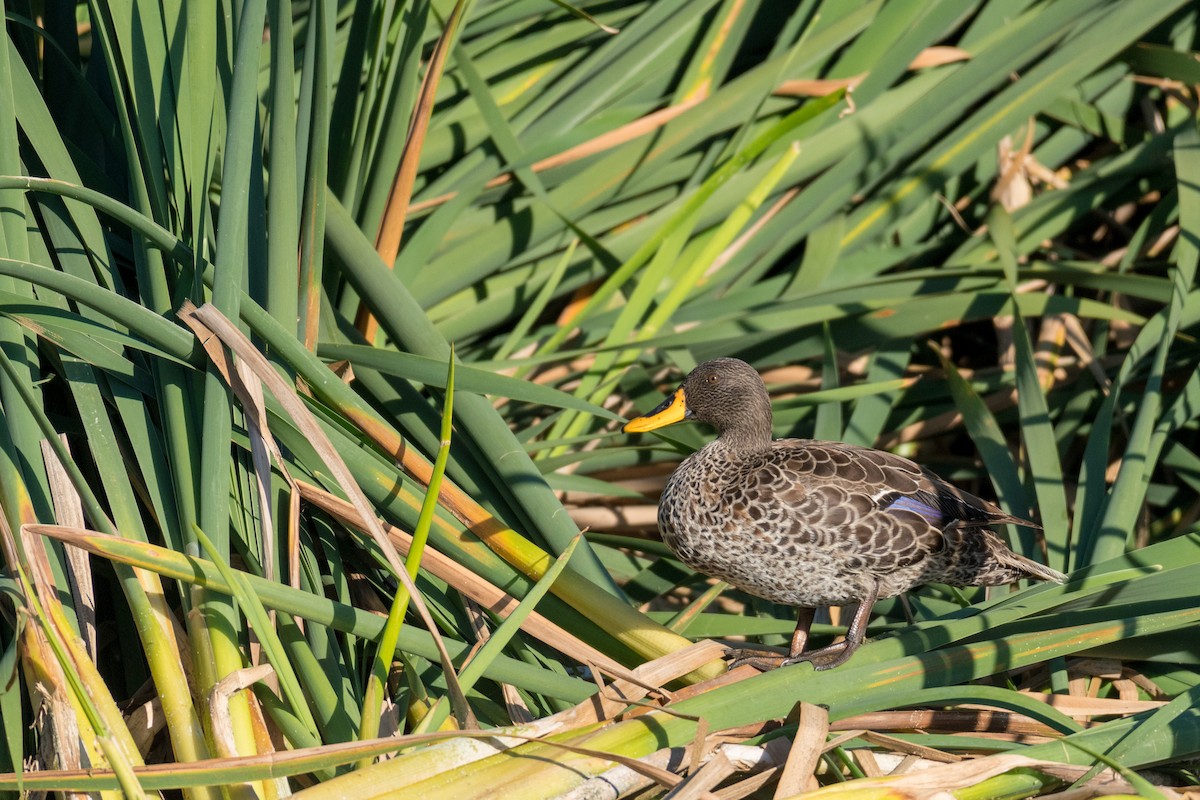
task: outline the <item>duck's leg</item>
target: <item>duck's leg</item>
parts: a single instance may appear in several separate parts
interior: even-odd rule
[[[727,655],[730,660],[729,666],[730,670],[743,665],[749,665],[763,671],[777,668],[803,652],[815,614],[815,608],[801,607],[798,611],[797,624],[791,638],[789,656],[759,649],[749,648],[730,650]]]
[[[798,610],[797,623],[791,638],[789,655],[789,659],[797,657],[803,653],[806,646],[811,626],[814,620],[816,609],[812,607],[800,607]]]
[[[830,669],[845,663],[863,641],[872,609],[878,597],[878,581],[872,581],[867,593],[860,602],[843,641],[813,651],[791,655],[782,662],[781,666],[807,661],[811,662],[816,670]]]

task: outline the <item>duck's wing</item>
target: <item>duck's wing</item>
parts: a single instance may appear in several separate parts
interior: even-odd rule
[[[992,503],[978,497],[950,484],[932,472],[922,469],[925,484],[919,492],[923,498],[936,499],[938,506],[951,522],[956,521],[966,525],[983,526],[998,524],[1014,524],[1039,530],[1041,526],[1029,520],[1008,514]]]
[[[746,462],[747,473],[730,480],[742,502],[732,504],[735,515],[741,516],[743,507],[749,522],[762,531],[777,537],[784,550],[792,544],[817,548],[839,556],[849,571],[864,570],[883,574],[916,564],[943,547],[940,506],[920,492],[926,484],[920,469],[903,459],[897,465],[875,456],[875,451],[810,440],[779,440],[754,463]]]
[[[906,509],[921,515],[939,528],[954,523],[969,526],[981,526],[1010,523],[1039,529],[1035,523],[1006,513],[994,504],[952,485],[939,476],[904,457],[884,451],[844,443],[809,440],[780,440],[795,443],[792,449],[813,461],[812,472],[813,477],[844,484],[872,497],[877,507],[886,510]]]
[[[893,569],[913,564],[946,545],[942,532],[951,525],[978,527],[1007,522],[1028,525],[1033,524],[1006,514],[996,506],[950,484],[906,458],[878,450],[840,443],[811,440],[778,440],[744,485],[758,487],[754,493],[764,508],[763,516],[789,519],[791,536],[799,540],[843,548],[872,568]]]

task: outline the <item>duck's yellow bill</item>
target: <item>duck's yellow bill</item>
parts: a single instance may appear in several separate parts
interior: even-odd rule
[[[624,425],[623,431],[628,433],[650,431],[682,421],[687,417],[687,411],[684,390],[680,387],[676,392],[648,414],[634,418]]]

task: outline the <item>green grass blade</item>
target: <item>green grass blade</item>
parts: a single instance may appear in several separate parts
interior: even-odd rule
[[[1180,325],[1188,286],[1193,286],[1200,254],[1200,178],[1200,136],[1194,122],[1177,137],[1177,174],[1179,182],[1180,220],[1182,232],[1180,244],[1175,251],[1175,262],[1171,269],[1174,291],[1165,312],[1164,326],[1130,432],[1125,455],[1108,499],[1090,555],[1093,560],[1102,560],[1121,552],[1132,538],[1135,523],[1141,508],[1150,471],[1158,452],[1151,452],[1154,430],[1163,406],[1163,378],[1169,353]]]
[[[308,40],[309,49],[305,63],[307,113],[305,120],[308,137],[303,150],[304,156],[301,209],[298,293],[298,330],[309,350],[315,348],[319,327],[320,294],[323,279],[326,203],[330,162],[331,119],[335,118],[331,109],[333,28],[334,4],[325,0],[319,0],[314,5],[315,13],[311,15]]]
[[[405,565],[411,579],[416,580],[438,502],[439,493],[449,454],[452,429],[455,370],[453,346],[445,380],[445,398],[442,414],[441,441],[422,505]],[[364,741],[378,736],[378,720],[391,663],[410,597],[406,587],[400,586],[392,603],[364,694],[360,740]],[[460,672],[459,682],[463,692],[470,692],[473,682],[464,682]],[[361,768],[368,763],[360,763]]]
[[[484,645],[463,665],[460,675],[465,690],[470,690],[518,632],[521,624],[533,611],[566,567],[578,544],[583,538],[581,533],[568,546],[518,605],[490,635]],[[446,704],[441,702],[421,723],[420,730],[436,729],[449,711]]]
[[[1069,524],[1062,466],[1059,460],[1050,413],[1038,373],[1034,352],[1024,320],[1016,303],[1016,258],[1011,219],[999,205],[989,217],[989,229],[997,244],[1014,299],[1013,338],[1016,357],[1016,384],[1021,421],[1022,441],[1029,460],[1028,479],[1033,485],[1050,565],[1070,570]],[[1026,533],[1025,554],[1034,558],[1034,551]]]
[[[105,535],[38,525],[31,531],[68,541],[104,558],[154,571],[162,575],[191,583],[232,597],[233,591],[215,566],[206,560],[152,545],[126,541]],[[247,573],[240,574],[267,608],[273,609],[365,639],[378,641],[384,625],[383,618],[363,610]],[[487,677],[537,691],[552,692],[572,702],[578,702],[593,694],[595,687],[579,679],[554,676],[507,657],[500,657]],[[417,654],[423,658],[437,660],[437,651],[428,632],[405,626],[401,632],[396,652]],[[456,658],[466,651],[466,645],[451,640],[446,644]]]
[[[294,45],[291,3],[273,0],[269,5],[270,35],[270,134],[269,145],[270,184],[267,199],[267,220],[268,266],[265,272],[265,291],[260,296],[264,307],[278,319],[289,323],[299,316],[296,288],[296,244],[300,239],[300,197],[295,166],[297,157],[295,92],[293,87],[294,65],[293,53]]]
[[[253,628],[257,639],[274,671],[280,687],[293,713],[301,720],[312,738],[317,738],[317,724],[310,711],[307,699],[282,643],[271,622],[265,607],[243,576],[232,570],[217,551],[215,544],[197,527],[194,532],[198,541],[221,576]]]
[[[476,440],[487,443],[483,456],[495,476],[511,487],[513,499],[529,520],[531,530],[540,533],[556,552],[560,552],[577,531],[538,471],[495,409],[482,397],[465,394],[459,401],[459,424]],[[383,263],[341,206],[331,199],[328,221],[329,243],[346,264],[361,296],[390,297],[389,306],[377,308],[381,324],[408,352],[443,360],[449,356],[449,346],[436,330],[408,290]],[[617,589],[589,549],[578,565],[581,573],[615,593]]]
[[[814,438],[827,441],[841,440],[843,436],[843,428],[842,407],[835,401],[823,403],[817,407],[817,414],[814,430]],[[826,392],[838,389],[840,368],[837,359],[837,350],[828,323],[823,328],[824,354],[821,377],[821,390]]]

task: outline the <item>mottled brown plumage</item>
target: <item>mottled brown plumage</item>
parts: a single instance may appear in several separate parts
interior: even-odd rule
[[[692,371],[678,390],[653,412],[628,422],[626,431],[647,431],[689,418],[715,426],[718,438],[684,460],[670,477],[659,504],[658,521],[664,541],[689,566],[764,599],[801,607],[789,657],[743,656],[740,661],[761,667],[808,660],[821,670],[844,663],[862,640],[873,602],[932,581],[961,586],[995,586],[1026,578],[1061,581],[1064,575],[1012,552],[988,526],[1002,522],[1037,527],[951,485],[905,458],[883,451],[841,443],[796,439],[772,440],[770,400],[759,374],[742,360],[724,358],[706,362]],[[804,651],[815,606],[861,604],[844,641],[816,651]]]

